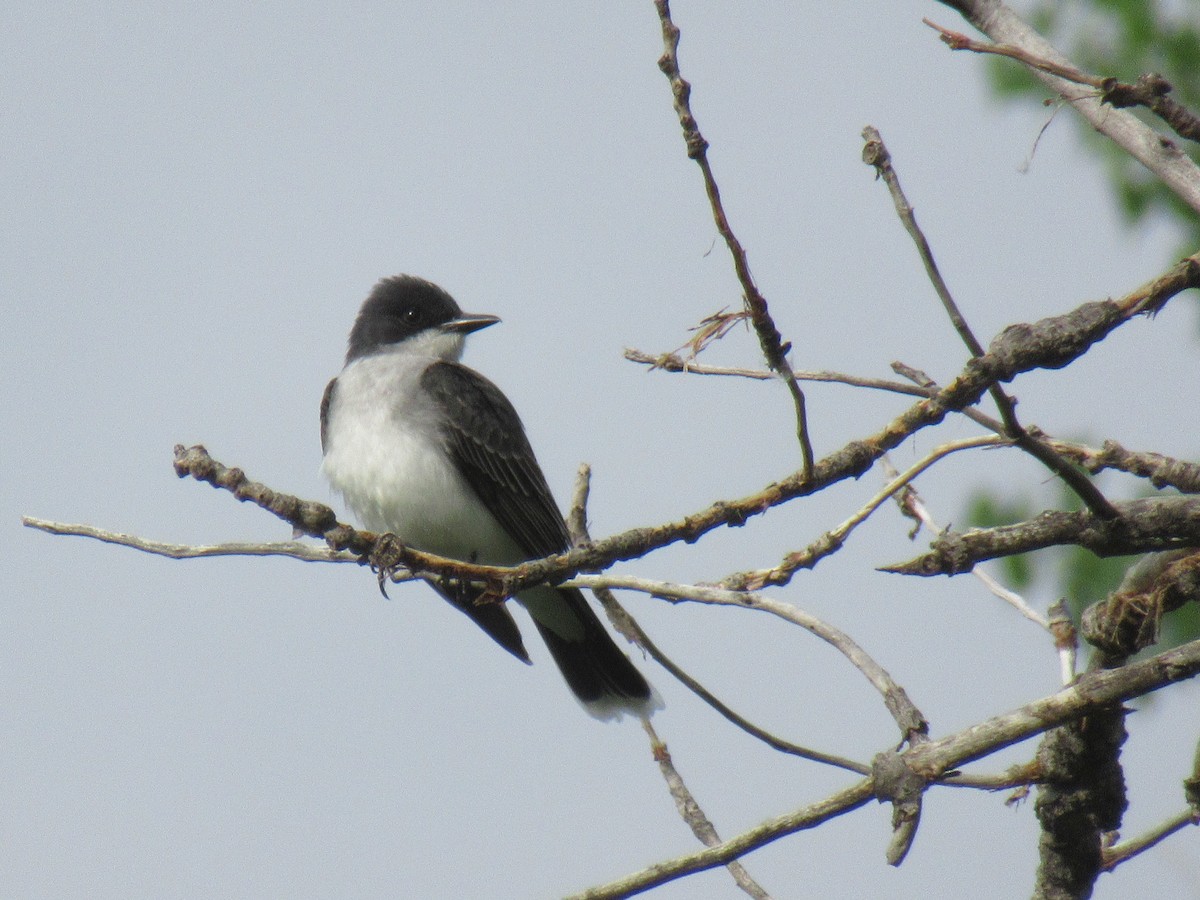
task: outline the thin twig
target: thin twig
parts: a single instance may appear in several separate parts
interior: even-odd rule
[[[816,827],[828,820],[857,809],[873,799],[871,778],[867,778],[825,799],[772,819],[716,846],[660,863],[610,883],[570,895],[566,900],[615,900],[633,895],[684,876],[716,867],[787,835]]]
[[[1117,520],[1101,519],[1085,509],[1071,512],[1047,511],[1032,519],[1009,525],[971,530],[963,533],[945,532],[932,543],[930,551],[904,563],[886,566],[880,570],[901,574],[925,576],[963,574],[982,561],[1019,554],[1052,546],[1075,545],[1083,547],[1100,556],[1118,556],[1200,546],[1200,497],[1168,495],[1116,503]]]
[[[802,471],[806,477],[811,474],[815,461],[807,424],[805,397],[787,359],[790,344],[785,344],[770,314],[767,302],[755,285],[744,249],[732,230],[722,204],[718,187],[706,155],[708,144],[701,134],[696,120],[690,108],[690,85],[681,75],[677,53],[681,32],[671,19],[668,0],[654,0],[662,28],[664,50],[658,61],[659,68],[667,76],[672,90],[674,106],[683,131],[688,157],[694,160],[701,170],[714,221],[729,250],[739,282],[743,290],[745,304],[768,366],[785,380],[794,405],[797,425],[797,434],[802,456]]]
[[[965,50],[970,52],[1008,57],[1039,71],[1076,83],[1095,88],[1101,101],[1119,109],[1134,106],[1143,106],[1155,114],[1179,136],[1191,141],[1200,141],[1200,117],[1168,96],[1174,87],[1161,76],[1155,73],[1141,74],[1134,84],[1120,82],[1114,77],[1103,77],[1092,75],[1070,65],[1039,57],[1021,47],[1009,44],[979,42],[965,35],[943,27],[925,18],[922,22],[939,32],[941,40],[953,50]]]
[[[660,740],[649,720],[645,717],[641,722],[651,742],[652,752],[681,816],[697,838],[709,848],[718,845],[722,842],[715,828],[699,806],[676,769],[666,744]],[[770,896],[749,874],[739,861],[731,860],[725,865],[735,882],[746,894],[759,900],[769,900]]]
[[[769,613],[799,626],[837,649],[860,671],[880,694],[899,728],[903,740],[912,741],[925,734],[928,727],[926,720],[904,691],[878,663],[844,632],[790,604],[757,593],[731,590],[705,585],[684,585],[632,576],[606,574],[601,576],[577,576],[569,583],[590,589],[597,586],[639,591],[672,601],[685,601],[757,610]]]
[[[63,523],[23,515],[21,522],[25,526],[56,535],[85,537],[108,543],[124,546],[144,552],[174,559],[182,559],[229,556],[280,556],[310,562],[360,562],[359,557],[347,551],[335,551],[330,548],[296,541],[263,543],[259,542],[229,542],[212,545],[189,545],[164,542],[140,537],[132,534],[112,531],[85,524]]]
[[[660,369],[664,371],[708,375],[735,376],[758,380],[776,380],[779,376],[773,372],[754,369],[715,366],[700,364],[693,358],[684,359],[675,352],[662,354],[655,356],[633,348],[625,348],[623,356],[630,361],[648,365],[653,369]],[[798,378],[804,377],[800,372],[793,370],[793,374]],[[832,378],[824,380],[838,380]]]
[[[1048,631],[1050,626],[1049,620],[1027,604],[1023,597],[1003,586],[982,567],[977,565],[971,569],[971,573],[977,578],[997,597],[1012,606],[1023,616]],[[938,525],[915,488],[905,494],[903,501],[905,512],[917,518],[922,524],[936,535],[941,535],[946,532]],[[895,478],[897,473],[889,458],[885,457],[881,462],[882,470],[890,477]]]
[[[621,622],[620,630],[694,694],[732,724],[776,750],[790,755],[864,775],[871,773],[869,766],[844,757],[812,749],[781,738],[745,718],[727,705],[666,655],[614,597],[611,588],[622,588],[626,586],[605,575],[582,575],[563,583],[566,586],[590,589],[613,619]]]
[[[928,241],[916,221],[915,214],[900,185],[898,176],[891,161],[891,156],[878,130],[872,126],[867,126],[862,133],[866,143],[863,150],[864,161],[875,168],[878,177],[882,179],[888,188],[896,211],[905,229],[916,246],[927,275],[939,298],[955,330],[974,357],[982,356],[985,352],[962,315],[937,265]]]
[[[1127,840],[1101,851],[1101,871],[1110,872],[1123,863],[1158,844],[1164,839],[1190,825],[1200,825],[1200,813],[1191,809],[1186,809],[1178,814],[1135,838]]]
[[[1011,441],[1004,437],[988,435],[954,441],[937,447],[902,474],[896,473],[889,475],[892,480],[848,519],[822,535],[803,550],[790,553],[774,568],[734,573],[722,580],[721,586],[735,590],[758,590],[769,585],[786,584],[799,568],[812,568],[820,560],[840,549],[851,532],[864,521],[889,498],[940,459],[961,450],[1009,445]]]
[[[902,754],[905,764],[921,777],[935,779],[965,763],[1087,715],[1091,710],[1126,701],[1200,674],[1200,639],[1145,660],[1116,669],[1086,673],[1077,682],[1051,695],[952,734],[912,746]],[[722,864],[794,832],[817,826],[829,819],[865,805],[875,794],[873,779],[868,778],[832,796],[788,814],[770,820],[715,847],[662,862],[621,879],[571,896],[573,900],[597,900],[626,897],[678,878]]]
[[[719,845],[721,838],[675,767],[665,743],[660,740],[647,715],[641,718],[642,725],[650,739],[652,752],[681,816],[697,838],[707,846]],[[579,466],[571,507],[569,529],[573,545],[589,541],[586,512],[590,489],[590,468],[586,463]],[[654,646],[648,636],[635,619],[606,588],[594,591],[613,623],[623,635],[644,649]],[[737,860],[730,860],[726,866],[735,883],[747,894],[757,900],[770,900],[770,896]],[[695,680],[686,675],[687,681],[695,685]],[[672,671],[680,671],[671,663]]]
[[[864,161],[873,166],[890,191],[897,214],[915,244],[927,274],[954,328],[974,358],[982,357],[985,351],[973,333],[954,300],[933,256],[932,249],[916,221],[915,215],[901,187],[889,153],[878,130],[869,126],[862,131],[866,142],[863,152]],[[1025,429],[1017,420],[1014,402],[996,382],[989,386],[989,392],[995,402],[1005,426],[1004,433],[1020,447],[1040,461],[1061,478],[1093,512],[1103,517],[1114,518],[1116,514],[1110,503],[1086,475]]]
[[[1105,103],[1090,86],[1081,86],[1070,80],[1036,67],[1031,71],[1055,93],[1061,96],[1098,131],[1106,136],[1148,169],[1193,210],[1200,212],[1200,168],[1175,144],[1128,112]],[[1032,56],[1059,65],[1070,66],[1070,62],[1007,5],[996,0],[942,0],[995,42],[1018,47]]]
[[[939,32],[941,40],[949,46],[951,50],[965,50],[971,52],[997,55],[1011,58],[1030,67],[1075,83],[1101,88],[1103,79],[1091,75],[1069,64],[1057,62],[1037,56],[1018,46],[1001,43],[983,43],[939,25],[927,18],[923,18],[922,23]]]
[[[775,380],[779,377],[776,373],[754,369],[705,365],[672,353],[655,356],[639,350],[626,348],[623,355],[628,361],[649,365],[652,369],[697,375],[742,377],[755,380]],[[827,371],[793,370],[793,375],[801,381],[844,384],[848,386],[874,389],[908,396],[929,397],[937,393],[936,385],[929,387],[882,379],[878,379]],[[1003,425],[971,406],[957,411],[990,430],[1001,433]]]

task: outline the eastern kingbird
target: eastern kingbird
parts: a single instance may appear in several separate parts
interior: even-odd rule
[[[367,528],[392,534],[409,547],[451,558],[484,564],[511,565],[561,552],[569,548],[569,535],[513,406],[499,389],[483,376],[459,363],[466,335],[500,321],[493,315],[465,315],[449,294],[428,281],[404,274],[380,281],[362,306],[350,334],[344,370],[327,386],[320,408],[324,474]],[[574,695],[597,718],[616,718],[626,711],[646,715],[660,704],[656,693],[614,642],[578,589],[539,586],[518,593]],[[431,586],[518,659],[530,663],[518,627],[505,603],[476,604],[480,592],[448,581],[431,581]]]

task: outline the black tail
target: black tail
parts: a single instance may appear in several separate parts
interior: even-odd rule
[[[613,640],[579,590],[564,588],[556,591],[582,626],[582,638],[567,639],[534,617],[535,622],[552,656],[571,690],[592,714],[600,718],[614,718],[626,711],[641,715],[651,712],[657,706],[657,698],[645,678]]]
[[[517,625],[508,609],[507,604],[499,603],[477,604],[478,591],[465,590],[455,582],[430,580],[427,582],[453,606],[470,617],[474,622],[499,644],[519,659],[529,665],[531,661],[525,648]]]
[[[529,611],[554,660],[571,690],[591,714],[600,719],[618,718],[625,712],[641,715],[648,714],[662,704],[648,682],[613,640],[579,590],[540,588],[541,599],[551,598],[551,607],[542,606],[543,613],[557,620],[561,630],[576,632],[567,638]],[[477,591],[463,591],[455,584],[430,580],[430,584],[455,607],[467,615],[498,643],[523,662],[530,662],[519,631],[505,603],[476,603]]]

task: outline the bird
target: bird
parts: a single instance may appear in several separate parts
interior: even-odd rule
[[[323,475],[367,529],[392,534],[407,547],[462,561],[507,566],[569,550],[570,536],[514,406],[493,382],[460,362],[466,336],[501,321],[495,315],[465,314],[450,294],[430,281],[409,274],[380,279],[362,304],[350,332],[344,367],[325,389],[320,412]],[[597,719],[618,719],[627,713],[643,719],[663,704],[658,694],[611,637],[579,589],[540,585],[518,592],[514,598],[528,612],[573,695]],[[429,580],[428,584],[518,660],[531,664],[520,631],[507,603],[477,602],[482,590],[447,580]]]

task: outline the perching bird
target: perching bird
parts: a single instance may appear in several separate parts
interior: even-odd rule
[[[568,532],[527,439],[520,418],[504,394],[485,377],[459,363],[466,335],[500,321],[496,316],[464,314],[448,292],[423,279],[402,275],[380,280],[362,306],[350,334],[344,369],[327,387],[320,410],[324,474],[368,529],[391,533],[412,548],[460,560],[495,565],[513,565],[569,549]],[[614,642],[578,589],[541,586],[520,592],[515,598],[527,609],[573,693],[593,716],[612,719],[627,711],[644,716],[661,704],[655,691]],[[479,591],[450,583],[430,582],[434,588],[517,658],[530,663],[519,629],[505,603],[476,604]]]

